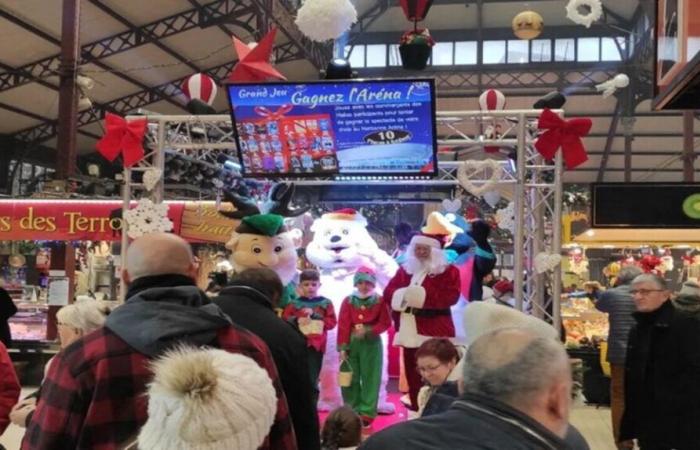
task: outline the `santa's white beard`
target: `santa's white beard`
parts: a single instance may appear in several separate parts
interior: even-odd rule
[[[443,273],[446,269],[448,265],[446,258],[442,250],[434,248],[431,249],[431,257],[427,260],[420,260],[415,255],[412,248],[409,248],[406,253],[406,259],[402,266],[407,273],[411,275],[418,273],[425,272],[432,275]]]

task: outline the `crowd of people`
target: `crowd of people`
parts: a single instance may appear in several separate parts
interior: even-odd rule
[[[122,275],[128,287],[125,304],[111,310],[99,301],[83,300],[62,308],[57,315],[61,350],[48,364],[40,390],[19,402],[20,387],[5,348],[0,344],[0,429],[12,422],[26,429],[21,449],[239,449],[244,450],[429,449],[588,449],[587,442],[569,421],[572,399],[572,370],[558,331],[544,321],[512,308],[512,283],[500,279],[492,284],[494,300],[470,303],[462,313],[466,345],[457,345],[450,309],[460,298],[459,273],[445,260],[440,238],[422,233],[411,238],[402,266],[380,296],[375,272],[364,266],[354,276],[354,287],[336,312],[331,301],[319,295],[319,274],[314,270],[301,271],[297,297],[279,308],[285,289],[277,273],[266,268],[242,270],[211,298],[196,286],[197,264],[188,243],[173,234],[151,234],[131,242]],[[618,448],[633,448],[635,439],[641,449],[700,449],[700,392],[700,285],[689,283],[674,297],[662,279],[632,267],[621,270],[617,287],[600,292],[595,305],[610,315],[611,328],[608,357],[612,366],[612,423]],[[367,434],[376,416],[384,348],[380,336],[393,326],[397,331],[394,343],[402,348],[411,408],[416,418]],[[339,357],[353,374],[342,385],[343,406],[330,412],[320,427],[317,410],[318,384],[328,331],[337,327]]]

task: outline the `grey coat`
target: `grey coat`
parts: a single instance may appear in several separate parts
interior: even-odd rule
[[[595,306],[598,310],[608,313],[610,328],[608,340],[608,352],[607,359],[611,364],[620,365],[624,365],[628,339],[630,331],[635,322],[632,314],[636,311],[634,302],[629,292],[631,286],[627,285],[623,285],[618,287],[606,290],[601,295]]]

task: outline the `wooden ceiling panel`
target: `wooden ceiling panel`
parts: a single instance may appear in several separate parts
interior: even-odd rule
[[[35,119],[9,111],[3,108],[0,108],[0,134],[11,133],[17,130],[31,127],[40,123],[40,122]]]
[[[117,54],[103,60],[106,63],[113,67],[116,67],[133,78],[147,85],[154,86],[160,85],[171,80],[191,74],[192,70],[182,63],[161,50],[153,44],[148,44],[126,52]]]
[[[45,117],[53,119],[57,117],[58,109],[58,92],[45,87],[36,83],[30,83],[4,92],[0,92],[0,102],[12,105],[35,114]],[[17,125],[14,131],[24,128]]]
[[[19,67],[23,65],[55,54],[60,51],[60,48],[52,44],[19,26],[12,23],[4,19],[0,18],[0,39],[2,51],[0,53],[0,62],[13,67]]]

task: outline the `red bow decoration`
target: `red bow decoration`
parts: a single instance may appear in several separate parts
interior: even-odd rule
[[[122,117],[108,112],[105,118],[105,127],[106,131],[103,137],[97,142],[96,147],[100,154],[108,160],[113,161],[121,154],[124,162],[124,166],[128,168],[140,161],[144,156],[144,150],[142,142],[147,126],[147,119],[139,119],[128,121]]]
[[[655,256],[651,255],[646,255],[640,260],[639,265],[645,273],[659,273],[655,268],[662,263],[661,259]]]
[[[588,118],[577,118],[569,120],[565,120],[560,117],[549,109],[545,109],[540,116],[538,122],[538,128],[546,130],[538,139],[535,144],[536,149],[545,159],[549,160],[553,159],[558,149],[562,148],[564,161],[567,169],[573,169],[589,159],[581,139],[588,134],[592,126],[592,121]]]
[[[270,58],[273,50],[276,32],[276,28],[272,28],[257,44],[254,48],[251,48],[235,37],[232,37],[235,50],[238,56],[239,62],[234,66],[232,71],[229,76],[229,81],[234,82],[249,82],[264,81],[270,78],[282,80],[286,80],[286,78],[270,64]]]

